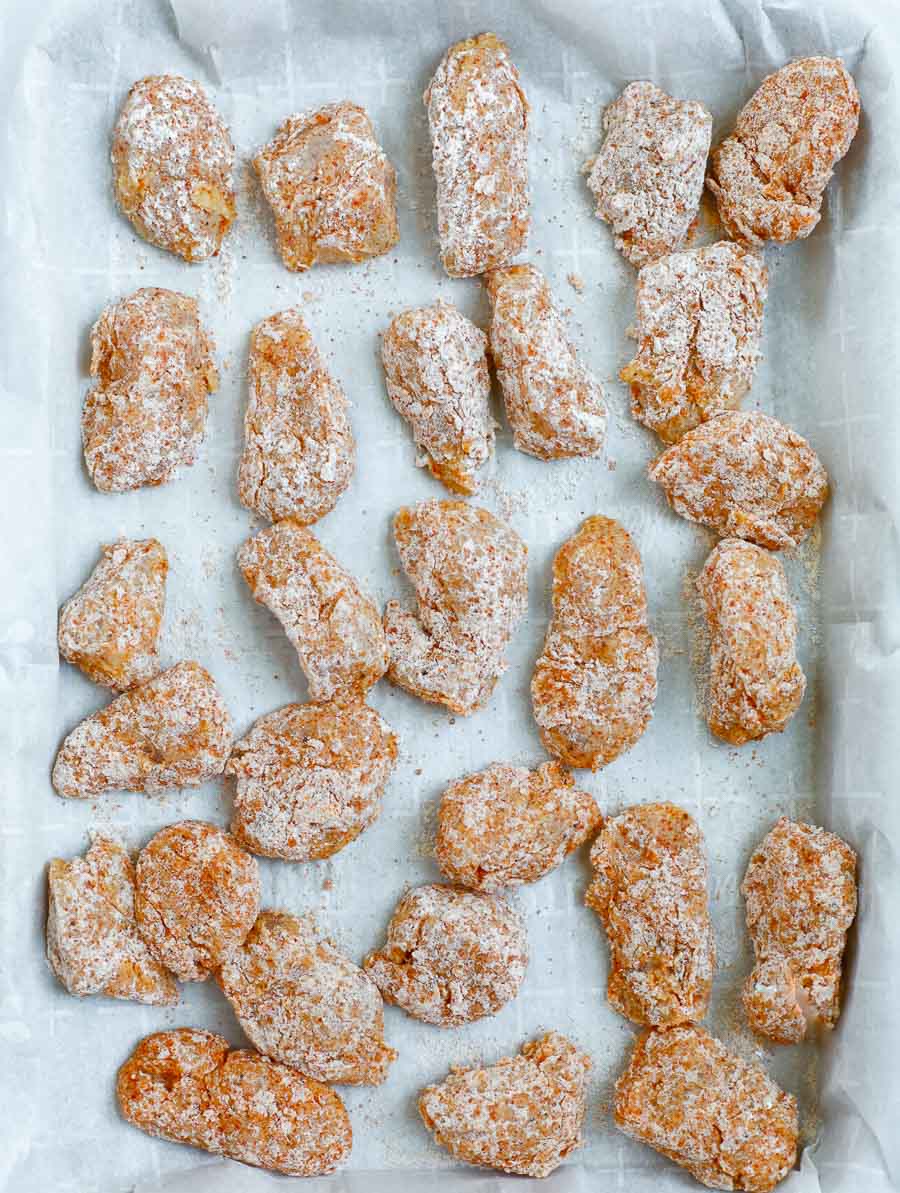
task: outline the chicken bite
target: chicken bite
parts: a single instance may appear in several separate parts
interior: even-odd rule
[[[93,681],[121,692],[151,678],[159,669],[158,643],[164,607],[168,562],[165,550],[156,539],[140,540],[122,539],[101,548],[101,555],[85,585],[61,607],[58,626],[58,646],[61,656],[78,667]]]
[[[249,362],[250,395],[244,419],[245,444],[238,470],[238,492],[241,504],[274,522],[290,516],[303,526],[314,522],[332,510],[351,482],[355,466],[355,444],[349,419],[347,400],[339,383],[331,376],[298,310],[290,309],[270,316],[255,326],[251,338]]]
[[[409,613],[396,601],[388,601],[383,619],[390,659],[388,675],[392,682],[424,700],[443,704],[463,716],[483,707],[506,668],[505,651],[525,612],[527,601],[527,549],[517,533],[489,512],[460,502],[430,500],[399,511],[394,520],[394,535],[401,562],[416,591],[418,614]]]
[[[418,1100],[419,1114],[439,1145],[445,1148],[458,1160],[525,1176],[546,1177],[583,1143],[581,1131],[586,1109],[585,1092],[592,1065],[590,1057],[560,1033],[550,1032],[524,1045],[520,1052],[485,1068],[455,1068],[442,1083],[425,1087]]]
[[[821,56],[794,60],[766,78],[739,114],[734,130],[711,154],[707,186],[717,199],[720,220],[731,237],[757,245],[769,240],[786,243],[808,236],[819,221],[823,194],[838,161],[846,154],[858,128],[860,101],[855,82],[840,60]]]
[[[722,540],[711,552],[697,580],[697,588],[703,605],[710,642],[708,689],[706,699],[708,725],[713,734],[732,745],[738,746],[784,729],[802,701],[807,680],[796,658],[797,616],[790,597],[784,570],[777,557],[754,545],[733,538]]]
[[[647,624],[647,608],[640,556],[629,534],[616,521],[597,515],[586,520],[578,532],[558,550],[553,567],[553,614],[532,679],[531,690],[534,715],[545,749],[569,766],[599,769],[636,744],[649,722],[656,696],[657,644]]]
[[[175,979],[152,954],[137,930],[134,909],[134,869],[127,852],[117,841],[97,835],[84,856],[67,861],[57,858],[50,861],[48,875],[48,913],[46,927],[47,959],[54,974],[69,993],[78,996],[98,994],[154,1005],[173,1005],[179,1000]]]
[[[387,1002],[401,1007],[412,1017],[441,1027],[455,1027],[495,1014],[517,994],[525,974],[528,958],[525,924],[517,912],[502,898],[444,885],[424,885],[410,891],[399,901],[389,925],[385,946],[367,957],[362,965]]]
[[[603,117],[604,140],[598,155],[586,164],[587,184],[596,199],[596,216],[611,225],[617,249],[637,268],[663,255],[680,249],[698,212],[712,132],[712,116],[700,102],[676,100],[650,82],[632,82],[607,108]]]

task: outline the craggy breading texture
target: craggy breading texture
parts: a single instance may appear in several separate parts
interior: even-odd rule
[[[198,83],[171,73],[138,80],[129,91],[114,128],[111,152],[114,194],[122,211],[144,239],[193,263],[217,255],[236,213],[232,176],[234,149],[228,129]]]
[[[454,712],[466,715],[484,706],[506,666],[505,651],[527,608],[527,548],[515,531],[486,510],[456,501],[429,500],[400,510],[394,518],[394,535],[403,568],[415,588],[418,612],[413,615],[394,600],[388,602],[383,617],[390,659],[388,676],[392,682],[424,700],[444,704]]]
[[[638,354],[619,374],[630,387],[633,416],[668,443],[676,442],[685,432],[720,412],[737,407],[750,387],[757,366],[768,277],[765,265],[751,250],[723,240],[711,246],[670,254],[640,269],[636,297]]]
[[[384,1042],[382,997],[371,979],[328,940],[320,938],[310,920],[274,911],[262,911],[244,944],[221,966],[216,978],[251,1043],[261,1052],[320,1081],[360,1085],[377,1085],[383,1082],[398,1053]]]
[[[553,612],[541,655],[535,666],[531,687],[534,716],[545,748],[569,766],[597,769],[607,765],[639,740],[650,720],[657,690],[658,645],[648,626],[646,597],[640,556],[629,534],[616,521],[598,515],[587,519],[578,532],[558,550],[553,567]]]
[[[524,1045],[520,1052],[485,1068],[455,1068],[442,1083],[425,1087],[417,1101],[420,1115],[437,1142],[460,1161],[525,1176],[546,1177],[583,1143],[581,1131],[586,1109],[585,1089],[592,1066],[590,1057],[560,1033],[550,1032]]]
[[[817,1028],[831,1029],[839,1018],[841,973],[846,935],[857,911],[856,854],[840,837],[820,828],[781,817],[752,855],[740,890],[746,902],[747,927],[753,941],[756,963],[743,988],[743,1003],[751,1029],[778,1043],[795,1043]]]
[[[525,924],[516,910],[502,898],[445,885],[424,885],[409,891],[399,902],[390,922],[384,947],[365,958],[364,967],[387,1002],[401,1007],[412,1017],[441,1027],[455,1027],[495,1014],[517,994],[527,968],[528,954]]]
[[[387,643],[378,610],[359,584],[317,540],[293,518],[287,518],[247,539],[238,551],[237,562],[255,600],[267,607],[278,620],[298,655],[300,665],[307,679],[311,701],[360,700],[388,669]]]
[[[397,738],[379,715],[365,703],[292,704],[260,718],[245,737],[236,743],[224,773],[237,779],[231,832],[243,847],[259,855],[293,861],[307,861],[330,857],[358,837],[380,814],[382,793],[397,761]]]
[[[828,478],[822,463],[807,441],[776,419],[758,412],[728,411],[700,424],[660,455],[648,469],[648,477],[661,485],[671,506],[680,516],[707,526],[722,535],[743,538],[771,550],[794,547],[806,537],[829,493]]]
[[[213,343],[199,321],[197,300],[173,291],[155,288],[143,288],[105,308],[91,332],[91,374],[98,382],[87,394],[82,413],[82,439],[86,467],[94,485],[102,492],[117,493],[163,484],[173,478],[180,467],[193,465],[205,433],[209,394],[218,388],[218,377],[212,355]]]
[[[137,857],[135,911],[139,932],[155,954],[181,981],[202,981],[242,945],[257,917],[260,903],[260,879],[257,861],[237,845],[233,838],[215,826],[199,821],[185,821],[167,826],[155,835]]]
[[[202,1030],[182,1028],[145,1037],[119,1071],[115,1090],[120,1110],[127,1122],[155,1137],[182,1143],[250,1165],[294,1176],[316,1176],[329,1174],[348,1158],[352,1143],[352,1126],[338,1093],[289,1067],[247,1050],[231,1050],[226,1039]]]
[[[423,97],[428,114],[436,188],[437,228],[443,266],[450,277],[474,276],[507,263],[524,248],[529,228],[528,137],[529,106],[505,44],[491,32],[453,44],[447,51]]]
[[[766,78],[739,114],[733,133],[712,151],[707,185],[717,199],[720,220],[731,237],[757,245],[769,240],[786,243],[808,236],[819,221],[823,194],[837,162],[846,154],[858,128],[860,101],[855,82],[839,59],[811,57],[793,61]]]
[[[444,792],[439,809],[435,853],[436,860],[443,874],[451,881],[476,890],[490,892],[540,879],[557,866],[598,828],[602,818],[593,796],[576,787],[572,775],[557,763],[548,761],[533,771],[512,765],[496,764],[451,784]]]
[[[610,957],[607,996],[611,1007],[638,1024],[661,1027],[703,1019],[708,1009],[716,958],[707,894],[707,865],[701,832],[691,815],[672,803],[637,805],[606,821],[590,852],[594,876],[584,902],[597,913],[609,939]]]
[[[492,307],[490,346],[516,449],[545,460],[600,454],[605,441],[607,414],[603,391],[599,383],[579,361],[545,278],[535,266],[523,264],[492,271],[484,280]]]
[[[273,138],[256,156],[253,163],[275,220],[279,252],[288,270],[304,271],[317,263],[360,262],[389,251],[399,240],[395,201],[396,172],[377,142],[372,122],[363,107],[345,101],[286,118]]]
[[[153,677],[159,670],[158,644],[164,607],[168,562],[165,550],[156,539],[138,540],[121,539],[101,548],[101,556],[85,584],[61,607],[58,625],[58,647],[61,656],[78,667],[95,682],[121,692]]]
[[[617,249],[637,268],[663,255],[680,249],[696,216],[702,194],[712,129],[712,115],[700,102],[676,100],[650,82],[633,82],[607,107],[603,117],[604,141],[597,156],[586,163],[587,183],[597,202],[596,216],[611,225]]]
[[[84,856],[70,860],[51,859],[48,872],[48,912],[46,928],[47,959],[54,974],[69,993],[78,996],[97,994],[154,1005],[173,1005],[179,1000],[175,980],[151,953],[137,930],[134,909],[134,869],[126,850],[116,841],[97,835]]]
[[[144,684],[137,685],[76,726],[63,741],[52,769],[52,783],[59,796],[87,798],[109,791],[156,793],[167,789],[198,786],[222,773],[232,747],[232,719],[210,674],[196,662],[180,662]]]
[[[706,710],[710,732],[735,747],[784,729],[802,700],[807,682],[796,657],[797,616],[790,597],[784,570],[777,557],[754,545],[734,538],[722,540],[711,552],[697,580],[710,640],[710,660]]]
[[[251,336],[249,363],[249,398],[244,420],[245,444],[238,471],[238,495],[243,505],[273,522],[292,515],[303,526],[314,522],[332,510],[351,482],[355,466],[355,447],[347,400],[339,383],[330,375],[298,309],[290,309],[274,314],[257,324]]]
[[[486,353],[487,337],[452,305],[438,300],[435,304],[402,312],[393,319],[382,339],[382,358],[388,395],[395,409],[409,424],[426,467],[452,492],[469,496],[476,491],[478,471],[493,453],[495,438],[494,423],[490,406],[490,379]]]

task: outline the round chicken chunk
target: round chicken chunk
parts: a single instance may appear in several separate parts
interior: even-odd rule
[[[611,225],[616,247],[637,268],[681,247],[698,212],[712,132],[712,116],[700,102],[675,100],[651,82],[632,82],[606,110],[603,117],[604,140],[598,155],[586,163],[587,183],[595,198],[597,217]]]
[[[377,142],[371,120],[362,107],[345,101],[286,118],[273,139],[258,153],[253,163],[275,219],[280,255],[288,269],[303,272],[316,263],[359,262],[389,251],[400,240],[395,205],[396,173]]]
[[[416,591],[418,615],[405,611],[397,601],[388,601],[383,617],[390,659],[389,680],[424,700],[444,704],[453,711],[467,716],[485,704],[506,667],[505,650],[527,609],[527,548],[515,532],[489,512],[460,502],[431,500],[399,511],[394,520],[394,535],[402,565]]]
[[[203,981],[243,943],[258,916],[260,901],[260,879],[257,861],[237,845],[228,834],[208,823],[188,820],[165,827],[153,837],[137,857],[135,911],[139,931],[156,956],[182,981]]]
[[[809,443],[776,419],[762,413],[733,411],[720,414],[688,432],[678,443],[666,449],[648,469],[648,477],[661,485],[672,508],[684,518],[706,525],[723,535],[745,539],[772,550],[796,546],[806,537],[828,495],[828,478],[823,465]]]
[[[542,460],[599,455],[605,442],[607,415],[602,387],[578,359],[542,273],[532,265],[515,265],[491,272],[484,280],[492,307],[490,346],[516,448]]]
[[[248,1038],[261,1053],[295,1068],[320,1081],[362,1085],[381,1085],[398,1053],[384,1042],[382,997],[371,979],[327,940],[319,938],[311,921],[282,913],[263,910],[243,945],[224,962],[216,977]]]
[[[507,263],[524,248],[529,228],[528,135],[529,107],[506,45],[492,33],[485,33],[450,46],[424,95],[432,144],[437,206],[437,227],[443,266],[451,277],[475,276]]]
[[[820,828],[781,817],[752,855],[740,890],[746,901],[747,924],[757,961],[743,988],[743,1001],[749,1024],[758,1033],[778,1043],[796,1043],[814,1028],[832,1029],[839,1017],[841,972],[846,935],[857,911],[856,854],[840,837]]]
[[[226,1039],[205,1031],[183,1028],[154,1034],[143,1039],[119,1071],[115,1090],[120,1110],[125,1120],[154,1137],[185,1144],[250,1165],[297,1176],[327,1175],[348,1158],[353,1138],[349,1118],[340,1097],[331,1089],[289,1067],[249,1051],[230,1049]]]
[[[712,733],[735,747],[784,729],[803,699],[806,681],[796,657],[797,616],[790,597],[783,568],[776,556],[738,539],[724,539],[712,550],[696,583],[704,609],[710,641],[710,662],[707,698],[707,720]]]
[[[259,855],[293,861],[308,861],[331,856],[357,838],[380,814],[382,793],[397,761],[396,737],[375,710],[363,703],[327,704],[292,704],[258,720],[246,737],[236,743],[225,773],[237,779],[231,831],[242,846]]]
[[[399,901],[388,928],[385,946],[365,959],[363,967],[378,987],[387,1002],[401,1007],[412,1017],[441,1027],[455,1027],[495,1014],[517,994],[525,974],[528,957],[525,925],[517,912],[501,898],[442,885],[426,885],[413,889]]]
[[[796,1098],[782,1091],[759,1067],[729,1053],[722,1044],[696,1025],[685,1025],[645,1032],[637,1039],[628,1067],[616,1082],[615,1123],[620,1130],[686,1168],[696,1180],[709,1188],[769,1193],[796,1164],[799,1127]]]
[[[670,254],[642,268],[637,279],[637,356],[620,371],[620,378],[630,386],[633,416],[668,443],[676,442],[687,431],[722,411],[737,407],[751,385],[760,354],[759,345],[769,275],[761,260],[752,252],[736,244],[722,241],[711,246]]]
[[[234,149],[227,127],[199,84],[173,73],[139,79],[130,89],[115,125],[111,152],[114,192],[121,210],[144,239],[191,262],[201,261],[217,254],[236,213],[232,176]]]
[[[360,700],[388,667],[387,643],[377,608],[354,579],[311,533],[290,517],[246,540],[238,551],[238,564],[255,600],[269,609],[280,622],[297,653],[313,701]]]
[[[494,451],[495,432],[490,407],[490,386],[485,335],[452,305],[439,301],[431,306],[405,311],[393,319],[382,340],[382,357],[388,394],[395,409],[410,424],[416,445],[431,473],[451,491],[469,496],[477,490],[477,473]]]
[[[596,912],[607,934],[611,958],[606,997],[612,1007],[636,1023],[659,1027],[703,1019],[707,1013],[715,965],[715,948],[708,908],[707,868],[702,835],[692,816],[672,803],[660,803],[633,807],[606,821],[590,852],[594,878],[586,894],[585,904]]]
[[[650,720],[657,690],[658,649],[647,623],[647,609],[640,556],[629,534],[615,521],[598,515],[588,519],[576,534],[558,550],[553,567],[553,614],[532,680],[531,689],[534,714],[545,749],[570,766],[597,769],[608,764],[638,741]]]
[[[212,678],[197,662],[181,662],[145,683],[135,686],[69,732],[58,752],[52,772],[52,784],[60,796],[86,798],[113,790],[154,793],[168,789],[198,786],[223,773],[233,741],[230,715]]]
[[[54,858],[49,865],[49,897],[46,930],[47,957],[52,971],[69,993],[78,996],[97,994],[154,1005],[174,1005],[178,1000],[177,983],[153,955],[137,931],[134,909],[134,869],[126,850],[114,840],[97,835],[84,856],[67,861]]]
[[[594,797],[576,787],[570,773],[553,761],[532,770],[499,763],[450,785],[443,794],[439,810],[435,857],[444,875],[453,882],[477,890],[490,892],[540,879],[556,867],[602,823]]]
[[[425,1087],[418,1101],[420,1116],[439,1144],[458,1160],[525,1176],[546,1177],[583,1143],[581,1131],[586,1109],[585,1089],[592,1066],[590,1057],[560,1033],[550,1032],[526,1044],[518,1055],[507,1057],[486,1068],[455,1068],[442,1083]]]
[[[123,539],[102,547],[100,560],[81,589],[61,607],[58,628],[58,645],[61,656],[78,667],[93,681],[121,692],[150,678],[159,671],[158,643],[164,607],[168,562],[165,550],[156,539],[140,540]]]
[[[98,491],[117,493],[163,484],[173,478],[180,467],[193,465],[205,433],[209,394],[218,388],[218,378],[212,355],[212,341],[200,324],[197,300],[169,290],[146,287],[107,307],[91,331],[91,374],[98,382],[87,394],[82,414],[82,441],[87,470]]]
[[[238,494],[243,505],[272,521],[291,516],[303,525],[311,524],[332,510],[349,485],[355,468],[355,444],[349,419],[347,400],[340,386],[329,373],[298,310],[290,309],[268,317],[256,326],[251,337],[249,364],[250,396],[244,420],[245,444],[238,472]]]
[[[712,151],[707,185],[718,202],[719,216],[730,237],[757,245],[769,240],[786,243],[808,236],[819,221],[823,194],[838,161],[846,154],[857,131],[861,101],[853,79],[839,59],[812,57],[793,61],[766,78],[739,114],[733,133]]]

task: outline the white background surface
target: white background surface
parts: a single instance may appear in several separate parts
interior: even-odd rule
[[[64,801],[52,794],[48,772],[61,736],[107,696],[55,657],[56,606],[85,580],[104,541],[156,535],[171,559],[162,659],[197,658],[217,677],[241,734],[259,715],[306,694],[295,656],[274,620],[249,598],[233,554],[255,524],[236,498],[249,329],[267,313],[298,303],[351,402],[359,459],[352,487],[315,533],[382,601],[403,591],[389,525],[397,506],[445,491],[415,465],[412,439],[384,396],[377,337],[395,311],[445,296],[484,326],[488,308],[478,280],[449,281],[440,270],[434,238],[430,147],[420,95],[447,45],[489,27],[507,40],[532,106],[533,225],[528,256],[547,273],[583,357],[606,385],[612,414],[607,459],[546,464],[515,452],[504,427],[479,502],[508,519],[530,546],[529,618],[510,649],[510,668],[486,711],[464,720],[380,683],[371,699],[399,735],[401,755],[379,822],[331,861],[301,866],[261,860],[266,905],[318,913],[319,923],[357,960],[379,943],[403,887],[439,876],[429,853],[438,795],[449,780],[499,759],[534,765],[542,759],[527,689],[548,616],[552,554],[591,512],[619,518],[644,555],[652,625],[661,642],[660,692],[653,721],[637,748],[599,775],[578,774],[608,814],[639,800],[674,799],[696,815],[707,837],[719,962],[710,1026],[732,1046],[761,1060],[800,1101],[807,1151],[788,1191],[893,1189],[900,1170],[897,1081],[898,717],[900,710],[897,521],[898,131],[896,10],[890,5],[635,0],[633,4],[554,2],[221,3],[153,0],[5,3],[0,58],[9,137],[0,148],[0,297],[2,560],[0,595],[0,1071],[3,1088],[0,1182],[12,1193],[117,1193],[132,1187],[232,1191],[275,1186],[277,1179],[145,1137],[118,1120],[113,1097],[114,1072],[144,1033],[180,1024],[206,1027],[243,1042],[229,1007],[211,982],[186,986],[175,1010],[65,995],[43,963],[46,860],[84,851],[90,829],[116,830],[136,849],[164,824],[187,816],[228,824],[232,791],[222,783],[179,795]],[[811,240],[765,254],[771,279],[761,366],[747,406],[775,414],[813,441],[835,482],[820,541],[785,562],[802,618],[801,655],[810,681],[806,701],[784,736],[735,752],[710,739],[697,711],[692,612],[683,594],[714,540],[675,516],[643,475],[657,444],[631,420],[617,369],[630,358],[634,275],[593,213],[579,166],[597,149],[600,112],[628,81],[642,77],[712,108],[717,140],[763,77],[792,56],[839,53],[859,82],[863,119]],[[521,995],[492,1020],[445,1033],[386,1009],[386,1036],[401,1052],[384,1087],[343,1091],[355,1128],[352,1172],[322,1187],[384,1190],[435,1183],[420,1170],[450,1167],[415,1115],[415,1093],[454,1063],[490,1062],[550,1026],[572,1035],[595,1059],[583,1151],[541,1187],[548,1190],[689,1188],[690,1177],[613,1130],[608,1102],[634,1030],[605,1005],[606,947],[596,918],[581,905],[589,869],[583,855],[513,898],[527,918],[533,959]],[[749,964],[738,888],[751,847],[783,811],[838,830],[861,852],[861,911],[851,947],[844,1017],[826,1046],[761,1052],[743,1029],[735,995]],[[92,324],[106,303],[145,284],[198,294],[222,373],[200,462],[167,487],[114,497],[94,491],[83,470],[79,426]],[[344,97],[365,104],[399,177],[400,246],[365,266],[317,268],[299,277],[282,268],[248,160],[286,114]],[[107,156],[110,127],[133,80],[166,69],[200,78],[230,126],[237,150],[238,222],[218,260],[192,267],[140,241],[112,204]],[[447,1191],[525,1188],[531,1183],[447,1172]],[[585,281],[581,295],[565,279],[574,271]]]

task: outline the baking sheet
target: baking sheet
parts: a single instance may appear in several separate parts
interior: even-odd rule
[[[806,1151],[783,1187],[791,1193],[895,1189],[900,1168],[895,987],[900,968],[897,772],[900,702],[897,375],[900,177],[896,70],[898,15],[893,5],[713,0],[350,3],[76,0],[37,5],[8,0],[0,27],[0,100],[7,100],[7,139],[0,147],[0,327],[4,580],[0,588],[0,1065],[4,1089],[0,1182],[16,1193],[280,1188],[279,1179],[142,1136],[116,1116],[113,1074],[143,1034],[181,1024],[207,1027],[242,1043],[236,1020],[212,983],[186,985],[174,1010],[66,996],[43,963],[45,861],[82,852],[92,828],[118,832],[135,849],[162,825],[187,816],[228,824],[231,790],[219,783],[181,794],[61,801],[49,788],[49,767],[62,734],[105,701],[105,694],[55,656],[56,606],[87,577],[103,541],[157,535],[171,558],[163,659],[199,658],[222,686],[240,734],[261,714],[306,694],[296,658],[275,621],[251,600],[233,561],[236,547],[256,525],[235,498],[249,328],[272,311],[298,303],[351,401],[359,464],[349,492],[315,531],[380,600],[405,591],[389,531],[397,506],[445,492],[414,464],[413,442],[383,393],[377,336],[397,309],[446,297],[483,325],[488,309],[478,281],[447,280],[437,262],[428,135],[420,95],[446,46],[489,27],[508,41],[532,106],[533,227],[528,254],[547,274],[585,360],[606,384],[612,416],[607,456],[600,461],[539,462],[514,451],[504,427],[478,501],[509,520],[530,546],[528,620],[510,648],[510,668],[485,712],[456,719],[381,682],[371,700],[399,735],[401,755],[379,822],[334,859],[305,866],[260,860],[266,905],[317,913],[319,923],[357,960],[377,944],[404,886],[439,877],[429,851],[437,802],[447,781],[500,759],[535,765],[543,756],[530,714],[528,684],[549,614],[548,583],[553,553],[591,512],[619,518],[635,536],[645,560],[651,619],[661,645],[660,692],[653,723],[638,745],[599,776],[578,775],[608,813],[636,801],[672,798],[696,815],[707,837],[719,962],[710,1027],[746,1056],[756,1055],[800,1101]],[[579,166],[597,149],[601,108],[635,77],[709,105],[719,137],[763,76],[794,55],[839,53],[856,77],[864,104],[860,131],[827,196],[822,222],[808,242],[765,253],[771,276],[761,365],[747,406],[774,413],[813,441],[835,485],[819,538],[785,563],[802,618],[801,655],[810,682],[806,702],[784,735],[736,752],[710,739],[697,711],[695,615],[684,595],[714,540],[674,516],[643,475],[656,443],[631,420],[617,370],[629,357],[634,275],[594,216]],[[383,1088],[341,1090],[355,1125],[349,1170],[312,1188],[382,1191],[430,1184],[450,1192],[529,1188],[531,1183],[455,1168],[418,1122],[414,1096],[452,1064],[494,1060],[549,1026],[572,1035],[594,1058],[584,1149],[540,1187],[555,1192],[693,1188],[690,1177],[613,1129],[608,1104],[634,1029],[605,1005],[606,947],[596,918],[581,905],[589,869],[583,855],[512,898],[528,919],[532,961],[521,995],[492,1020],[445,1033],[386,1009],[386,1036],[401,1052]],[[105,304],[143,284],[197,293],[222,372],[200,461],[169,486],[120,496],[96,493],[82,469],[78,421],[87,378],[89,328]],[[738,887],[750,849],[780,813],[811,818],[843,834],[861,853],[860,913],[849,951],[844,1016],[826,1045],[762,1052],[743,1030],[735,996],[749,965]],[[282,267],[247,159],[288,113],[347,96],[365,104],[398,174],[401,244],[367,265],[290,274]],[[140,241],[113,207],[107,158],[110,126],[132,80],[165,69],[200,78],[231,128],[237,150],[238,222],[219,259],[193,268]]]

